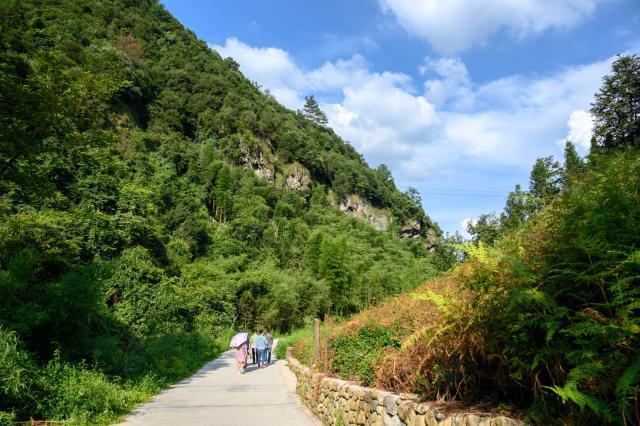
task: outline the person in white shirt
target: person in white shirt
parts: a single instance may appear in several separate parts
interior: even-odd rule
[[[250,344],[252,359],[252,364],[255,364],[259,362],[256,346],[256,339],[258,336],[256,332],[254,332],[250,338]]]

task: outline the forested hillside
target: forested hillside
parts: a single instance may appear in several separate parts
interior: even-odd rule
[[[567,141],[563,163],[547,156],[534,162],[527,191],[518,186],[507,198],[504,212],[486,214],[468,227],[473,239],[459,253],[465,260],[450,271],[413,291],[360,313],[342,324],[326,324],[320,359],[315,361],[318,369],[394,391],[419,393],[429,400],[446,401],[449,409],[474,410],[510,410],[536,425],[638,425],[640,418],[640,56],[620,56],[613,64],[611,74],[605,77],[591,109],[594,119],[592,147],[587,157],[583,159]],[[311,364],[315,350],[309,336],[297,335],[296,355]]]
[[[287,110],[241,74],[232,58],[223,59],[183,27],[156,0],[3,0],[0,4],[0,299],[0,422],[32,417],[94,423],[109,422],[168,383],[187,375],[221,348],[215,340],[234,328],[264,328],[287,331],[325,313],[342,315],[359,311],[384,297],[411,289],[450,265],[452,257],[433,247],[440,232],[423,211],[414,191],[399,192],[387,167],[370,168],[355,150],[327,127],[316,104],[299,113]]]

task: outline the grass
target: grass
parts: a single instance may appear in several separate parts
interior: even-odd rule
[[[276,347],[276,357],[279,359],[285,359],[286,355],[286,349],[289,347],[298,347],[301,345],[307,345],[313,342],[313,331],[312,324],[303,328],[295,330],[288,334],[279,337],[278,343]],[[299,350],[294,352],[296,357],[302,356],[300,359],[303,363],[310,364],[312,360],[307,352],[314,352],[305,350],[303,351]]]
[[[14,334],[0,328],[0,373],[0,425],[13,424],[17,421],[30,418],[60,421],[75,425],[104,425],[116,423],[137,406],[145,402],[171,384],[193,374],[206,362],[214,358],[227,348],[231,332],[223,332],[218,338],[203,332],[182,333],[161,337],[148,342],[143,353],[127,354],[123,358],[125,363],[132,360],[136,361],[135,368],[129,369],[129,377],[106,373],[97,365],[89,365],[85,362],[73,363],[66,361],[58,350],[52,359],[42,365],[33,362],[29,353],[22,349],[19,341]],[[114,363],[121,361],[114,357]]]

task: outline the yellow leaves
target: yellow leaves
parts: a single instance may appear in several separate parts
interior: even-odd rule
[[[464,248],[466,252],[470,259],[474,260],[485,266],[493,268],[498,266],[504,255],[497,249],[491,246],[488,246],[480,242],[477,244],[467,244]]]
[[[418,301],[427,301],[433,303],[437,307],[444,310],[447,306],[451,304],[451,303],[444,295],[436,293],[430,290],[423,292],[417,292],[412,295],[412,299]]]

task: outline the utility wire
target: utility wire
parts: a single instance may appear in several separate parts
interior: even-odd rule
[[[445,196],[468,197],[506,197],[506,194],[492,194],[470,193],[453,193],[433,192],[420,192],[420,195],[426,195]]]
[[[508,191],[490,190],[475,190],[467,189],[445,188],[440,189],[428,189],[420,192],[421,195],[451,196],[464,197],[506,197]]]

